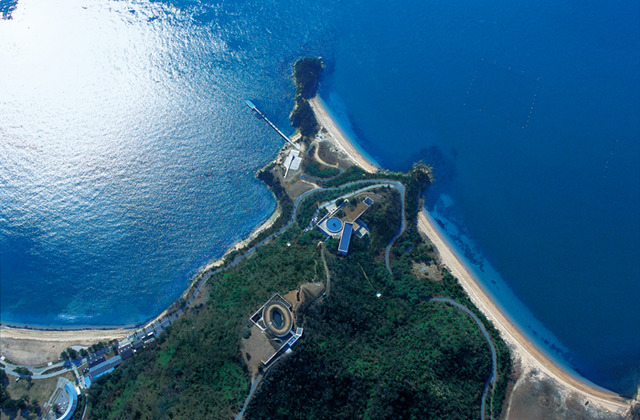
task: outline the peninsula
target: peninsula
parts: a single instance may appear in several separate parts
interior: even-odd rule
[[[450,418],[519,418],[526,412],[533,419],[562,414],[615,419],[638,414],[638,404],[603,389],[561,368],[532,344],[489,297],[458,256],[420,203],[420,197],[432,180],[429,166],[417,164],[407,174],[386,171],[360,153],[357,145],[346,136],[317,93],[323,63],[315,58],[297,61],[294,72],[297,91],[290,122],[298,130],[273,161],[257,175],[270,188],[278,202],[277,212],[250,236],[205,269],[177,302],[149,323],[137,329],[50,331],[1,327],[0,334],[2,365],[8,375],[24,377],[24,369],[30,368],[34,378],[44,375],[65,375],[79,378],[89,418],[227,418],[356,417],[387,418],[436,416]],[[559,398],[555,407],[540,407],[537,398]],[[15,385],[8,385],[8,394],[15,402],[20,396]],[[89,344],[113,340],[118,343],[88,349]],[[92,350],[105,360],[76,354]],[[100,370],[104,363],[112,363],[114,368]],[[61,351],[66,361],[57,362]]]

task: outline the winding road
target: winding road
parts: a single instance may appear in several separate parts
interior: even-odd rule
[[[463,305],[449,298],[435,297],[431,298],[422,298],[426,303],[431,301],[448,303],[460,309],[470,316],[478,326],[490,346],[492,357],[492,370],[490,375],[486,382],[481,402],[481,419],[484,420],[485,418],[486,396],[492,383],[495,384],[497,377],[497,355],[495,347],[485,327],[481,321],[473,312]]]
[[[480,329],[490,347],[492,356],[492,368],[491,373],[485,384],[481,404],[481,419],[484,420],[485,418],[486,396],[492,384],[495,384],[497,377],[497,356],[495,346],[482,322],[473,312],[463,305],[449,298],[435,297],[422,299],[427,302],[431,301],[447,303],[453,305],[463,311],[473,319]],[[401,193],[401,212],[402,216],[401,221],[401,225],[396,235],[391,240],[387,246],[385,252],[385,264],[388,272],[393,277],[392,270],[390,264],[390,252],[393,245],[398,238],[403,234],[406,229],[405,202],[405,189],[404,185],[398,182],[394,182],[394,187]]]
[[[336,187],[319,187],[308,191],[299,196],[294,202],[290,220],[279,230],[266,237],[252,247],[246,252],[238,256],[227,266],[214,269],[208,273],[203,273],[202,277],[196,286],[194,292],[187,301],[186,306],[192,301],[206,281],[212,276],[235,266],[253,254],[256,249],[288,230],[295,221],[301,203],[310,196],[325,191],[333,191],[351,187],[355,185],[364,185],[365,187],[344,195],[346,197],[355,195],[363,191],[384,186],[395,188],[401,194],[401,225],[398,231],[388,244],[385,251],[385,263],[387,271],[393,276],[390,264],[390,252],[393,245],[406,229],[405,202],[405,187],[401,182],[385,179],[371,179],[355,181]],[[478,317],[465,306],[451,299],[438,297],[422,298],[426,302],[441,302],[453,305],[471,317],[478,326],[490,346],[492,357],[492,370],[484,389],[481,405],[481,420],[485,419],[486,396],[491,385],[495,383],[497,376],[497,357],[495,347],[486,329]],[[42,379],[57,376],[70,370],[68,368],[48,374],[42,373],[57,367],[64,366],[64,361],[53,365],[39,368],[16,365],[3,361],[7,370],[13,372],[16,368],[25,367],[33,372],[32,379]],[[241,419],[263,375],[259,375],[251,386],[249,394],[237,419]]]

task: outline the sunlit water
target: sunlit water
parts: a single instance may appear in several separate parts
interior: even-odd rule
[[[640,180],[640,77],[638,5],[631,2],[612,8],[603,2],[586,5],[577,2],[513,3],[410,2],[401,6],[383,1],[287,2],[188,2],[28,1],[0,3],[0,12],[12,18],[0,21],[0,151],[1,313],[3,323],[61,326],[137,324],[157,314],[179,296],[195,273],[268,217],[276,206],[268,191],[253,178],[256,169],[272,159],[282,140],[242,104],[250,98],[279,126],[289,133],[287,118],[294,92],[289,77],[293,60],[304,55],[323,56],[328,67],[321,93],[346,126],[350,125],[362,147],[384,166],[402,170],[419,158],[434,164],[438,178],[428,197],[428,206],[504,308],[549,352],[596,383],[630,393],[637,383],[640,360]]]

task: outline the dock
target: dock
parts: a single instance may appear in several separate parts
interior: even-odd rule
[[[262,119],[282,137],[286,141],[294,147],[299,150],[300,146],[292,142],[288,136],[287,136],[274,125],[250,100],[245,100],[245,104],[253,111],[257,114],[260,119]]]

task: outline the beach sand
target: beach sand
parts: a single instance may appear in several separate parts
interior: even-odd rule
[[[77,330],[45,330],[14,328],[2,326],[0,330],[0,354],[10,362],[32,366],[44,365],[48,362],[57,361],[62,351],[72,346],[89,346],[101,341],[105,342],[115,339],[121,339],[132,333],[133,329],[119,329],[101,330],[97,329]]]
[[[4,356],[8,360],[15,363],[33,366],[57,361],[61,352],[71,346],[89,346],[98,342],[103,342],[115,339],[119,340],[131,334],[143,326],[128,328],[104,329],[95,328],[77,329],[58,329],[16,328],[0,324],[0,356]],[[255,229],[247,238],[237,242],[219,259],[209,264],[195,277],[194,284],[223,263],[225,256],[232,251],[241,249],[262,232],[272,226],[278,218],[281,211],[278,207],[269,218],[260,226]],[[167,314],[167,309],[143,325],[146,326],[154,323],[162,318]],[[183,297],[190,291],[191,287],[184,292]]]
[[[503,339],[507,342],[515,359],[519,361],[522,371],[521,378],[532,372],[536,373],[542,378],[546,377],[556,382],[561,394],[577,396],[593,405],[599,406],[602,410],[625,415],[631,406],[631,401],[592,383],[576,374],[567,371],[544,354],[511,322],[483,289],[478,279],[473,276],[462,261],[452,250],[426,211],[422,210],[418,218],[418,229],[430,240],[437,250],[443,263],[459,281],[473,302],[501,333]],[[368,172],[378,172],[378,167],[361,154],[350,142],[349,138],[332,119],[322,100],[317,97],[309,101],[318,121],[329,133],[332,140],[358,165]]]
[[[515,359],[520,363],[522,369],[521,378],[532,372],[546,376],[557,384],[560,392],[566,395],[576,395],[605,410],[623,415],[630,409],[631,401],[600,387],[573,373],[567,371],[549,358],[527,339],[491,299],[465,265],[448,244],[424,209],[418,216],[418,229],[428,237],[438,251],[442,262],[460,282],[466,292],[474,303],[496,327],[509,346]],[[122,338],[131,333],[134,329],[118,329],[106,330],[94,329],[72,330],[47,330],[8,328],[3,325],[0,329],[0,354],[15,362],[33,365],[56,360],[62,350],[73,345],[89,345],[96,342]],[[310,103],[318,121],[329,133],[329,140],[344,151],[354,163],[371,173],[377,172],[379,167],[362,155],[331,117],[325,105],[320,98],[313,98]],[[275,212],[270,218],[250,236],[253,237],[272,224],[277,216]],[[219,260],[205,267],[204,273],[218,265]],[[234,249],[247,241],[246,239],[232,248]]]
[[[366,171],[372,173],[377,172],[379,168],[372,162],[365,158],[349,140],[345,134],[338,126],[331,116],[322,100],[317,96],[309,100],[311,107],[314,112],[319,124],[326,129],[335,145],[342,149],[349,158],[356,164]]]

